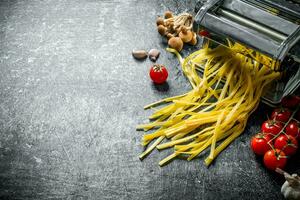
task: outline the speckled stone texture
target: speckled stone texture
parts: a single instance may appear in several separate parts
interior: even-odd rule
[[[163,49],[167,46],[156,31],[155,17],[168,9],[177,12],[192,11],[195,5],[194,1],[103,0],[1,0],[0,5],[0,199],[163,199],[282,199],[280,188],[283,182],[282,178],[265,170],[249,149],[249,138],[257,132],[269,109],[263,105],[252,115],[245,132],[219,156],[214,164],[207,169],[203,164],[203,156],[193,161],[176,160],[161,169],[157,163],[170,152],[164,151],[155,151],[142,162],[137,157],[144,150],[140,145],[142,133],[135,130],[136,125],[147,121],[147,117],[152,111],[143,111],[143,106],[154,101],[190,90],[190,86],[181,71],[176,58]],[[158,63],[165,64],[169,71],[168,85],[154,86],[149,79],[148,71],[152,61],[135,61],[131,55],[132,49],[150,49],[157,48],[162,50]],[[299,157],[290,162],[287,171],[292,172],[299,171]],[[191,47],[184,47],[184,56],[197,48]]]

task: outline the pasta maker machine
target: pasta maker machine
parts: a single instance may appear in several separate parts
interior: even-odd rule
[[[289,1],[283,0],[209,0],[205,2],[198,2],[195,11],[196,11],[194,28],[197,31],[204,29],[210,33],[208,39],[222,45],[228,46],[228,41],[237,42],[259,54],[267,58],[266,64],[274,70],[282,71],[282,78],[271,85],[262,98],[263,102],[271,106],[275,106],[280,103],[281,99],[285,96],[292,94],[299,94],[300,78],[300,0]]]

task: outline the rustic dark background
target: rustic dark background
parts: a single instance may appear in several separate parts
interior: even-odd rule
[[[190,89],[188,82],[182,74],[176,58],[164,50],[166,46],[156,31],[155,18],[168,9],[176,12],[193,11],[195,1],[99,0],[0,0],[0,199],[282,199],[280,188],[283,181],[282,177],[267,171],[249,149],[249,139],[256,132],[270,110],[267,106],[261,105],[251,118],[244,134],[235,141],[219,156],[214,164],[207,169],[203,164],[203,156],[190,162],[178,159],[161,169],[158,165],[159,160],[165,157],[169,152],[155,152],[142,162],[137,158],[143,149],[139,144],[143,133],[135,131],[135,126],[140,123],[144,123],[151,111],[144,111],[142,106],[165,97],[180,94]],[[158,62],[166,65],[169,71],[168,85],[154,86],[149,79],[148,70],[152,63],[148,60],[141,62],[134,60],[131,55],[132,49],[149,49],[158,47],[162,52]],[[294,158],[286,169],[290,172],[299,171],[299,158]],[[182,54],[186,55],[196,48],[186,47]]]

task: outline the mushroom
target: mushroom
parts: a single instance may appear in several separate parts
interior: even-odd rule
[[[162,25],[164,26],[165,24],[164,23],[164,19],[162,17],[158,17],[156,21],[157,26]]]
[[[167,28],[165,26],[161,25],[158,26],[158,31],[160,34],[160,35],[164,36],[166,34]]]
[[[198,44],[197,43],[197,36],[195,32],[191,32],[193,33],[193,36],[190,42],[189,43],[189,44],[194,45]]]
[[[173,15],[171,11],[166,11],[164,15],[165,19],[168,19],[173,17]]]
[[[183,43],[181,39],[179,38],[181,37],[171,37],[168,42],[168,45],[172,48],[178,51],[179,52],[181,51],[183,47]]]
[[[181,27],[177,27],[179,28],[175,28],[175,33],[178,34],[181,32]]]
[[[170,33],[169,33],[165,36],[169,39],[173,37],[174,36]]]
[[[179,34],[179,38],[180,37],[182,41],[186,43],[191,41],[193,37],[193,35],[192,31],[188,30],[187,30],[184,26]]]
[[[171,21],[169,24],[169,30],[173,32],[174,32],[174,22]]]

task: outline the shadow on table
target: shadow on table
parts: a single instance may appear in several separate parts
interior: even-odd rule
[[[159,84],[152,83],[152,86],[158,91],[165,92],[169,90],[169,86],[168,82],[163,82],[165,83]]]

